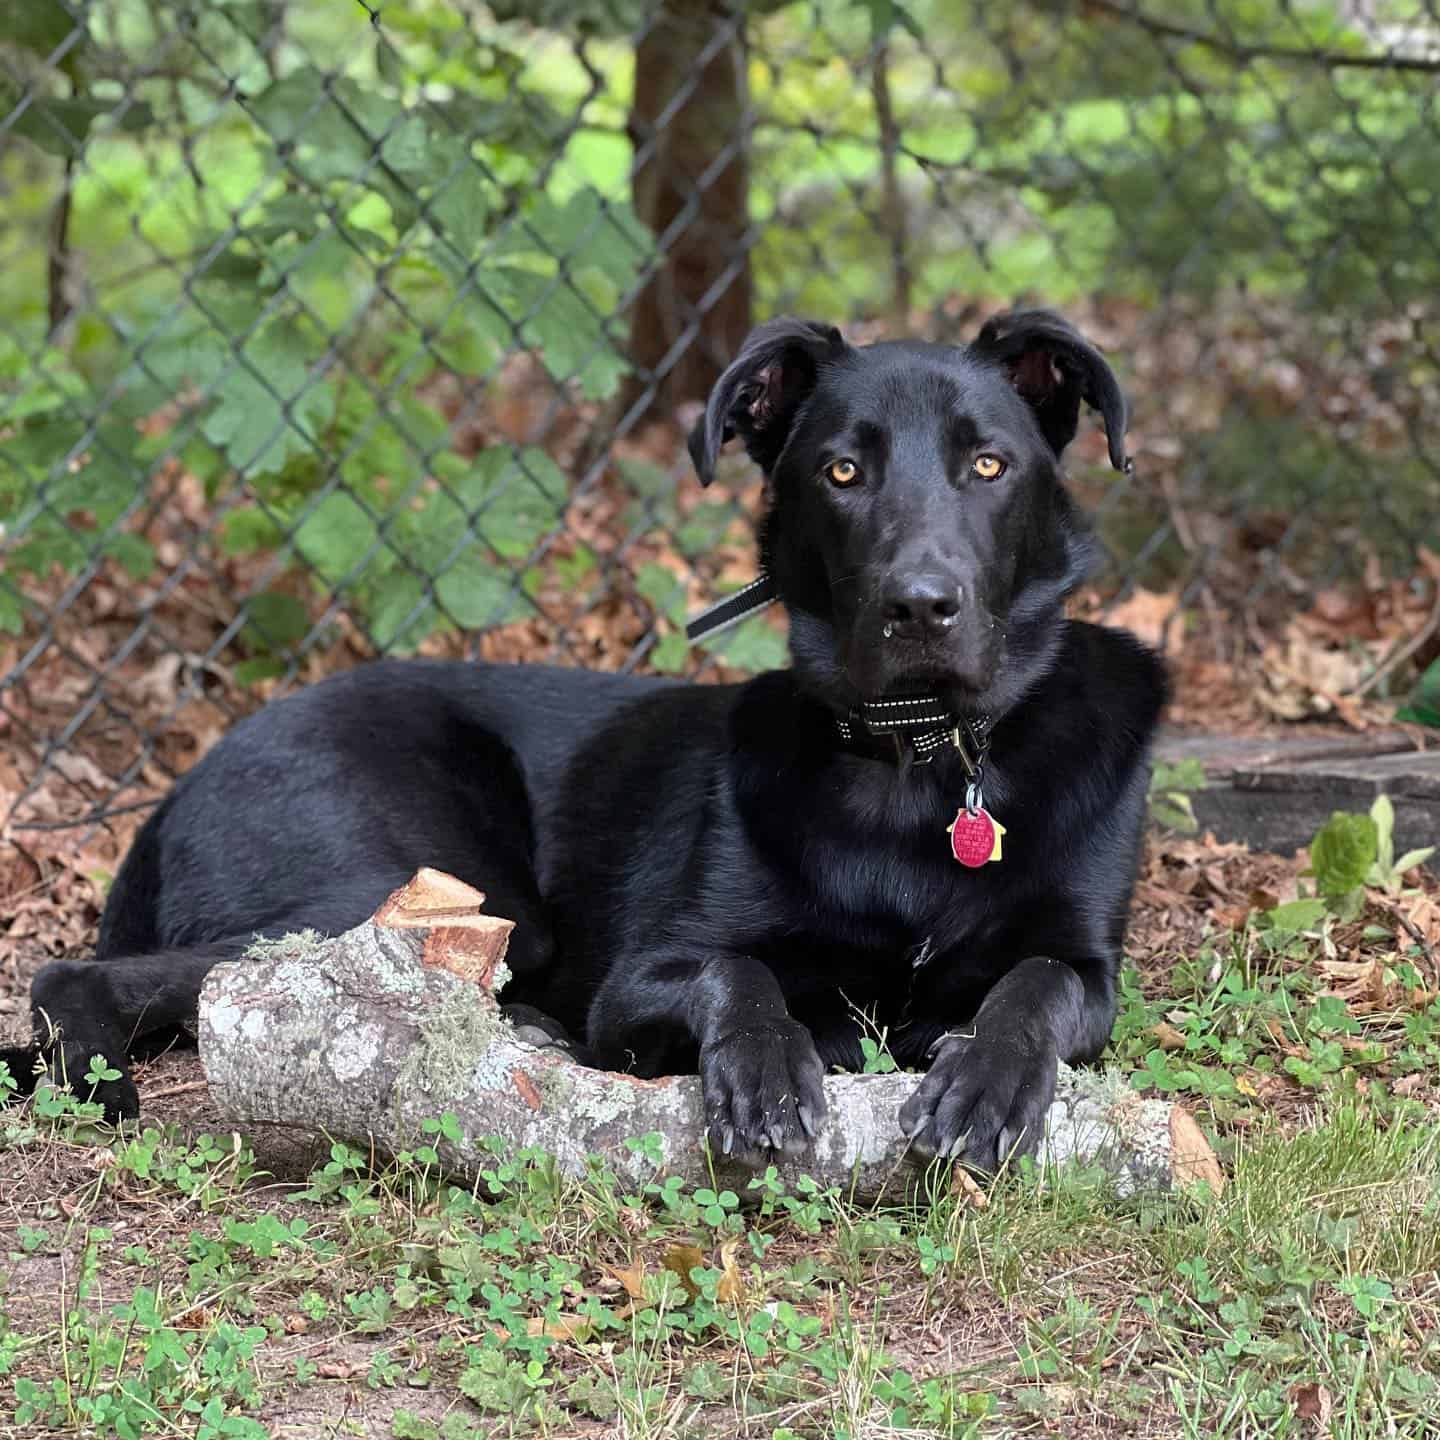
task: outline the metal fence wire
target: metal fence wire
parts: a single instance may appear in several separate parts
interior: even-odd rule
[[[1440,21],[1435,0],[1014,0],[836,0],[817,3],[621,0],[7,0],[0,40],[0,735],[18,775],[12,825],[84,823],[151,800],[233,716],[298,681],[377,652],[478,655],[727,675],[783,661],[782,618],[766,616],[695,652],[679,629],[686,611],[749,580],[756,487],[742,460],[703,498],[688,472],[683,428],[752,322],[787,310],[841,323],[858,339],[898,333],[964,340],[989,313],[1022,300],[1061,307],[1111,355],[1135,401],[1133,477],[1116,482],[1091,435],[1075,446],[1071,479],[1095,514],[1110,560],[1086,605],[1152,593],[1232,660],[1286,614],[1346,576],[1407,573],[1440,512],[1434,311],[1440,288]]]

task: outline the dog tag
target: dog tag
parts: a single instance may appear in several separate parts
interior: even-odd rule
[[[1002,860],[1002,839],[1006,829],[982,806],[972,810],[962,807],[949,829],[953,857],[967,868],[978,868],[988,863]]]

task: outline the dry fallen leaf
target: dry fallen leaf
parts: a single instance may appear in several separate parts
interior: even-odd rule
[[[1297,1418],[1311,1422],[1317,1431],[1324,1431],[1329,1427],[1334,1402],[1326,1386],[1315,1382],[1293,1384],[1289,1389],[1288,1394]]]
[[[1178,651],[1183,640],[1183,625],[1174,620],[1180,596],[1176,593],[1161,593],[1139,588],[1125,600],[1106,611],[1104,618],[1106,626],[1128,630],[1148,645],[1172,654]]]
[[[1365,729],[1368,725],[1359,703],[1346,695],[1373,669],[1376,657],[1366,647],[1348,644],[1339,649],[1325,640],[1310,635],[1302,625],[1292,622],[1286,629],[1283,641],[1268,645],[1261,658],[1261,678],[1254,696],[1261,706],[1279,719],[1298,720],[1335,714],[1353,728]]]
[[[1225,1180],[1216,1155],[1194,1118],[1180,1106],[1174,1106],[1171,1111],[1170,1128],[1173,1179],[1179,1186],[1204,1180],[1209,1186],[1212,1196],[1219,1196],[1224,1187]]]
[[[738,1302],[744,1299],[745,1291],[744,1281],[737,1263],[736,1254],[741,1242],[738,1237],[732,1237],[720,1246],[720,1259],[722,1276],[717,1288],[717,1298],[723,1302]]]
[[[674,1245],[666,1250],[662,1262],[664,1268],[677,1275],[690,1298],[694,1299],[700,1292],[690,1273],[692,1269],[705,1266],[705,1255],[701,1248],[694,1245]]]
[[[1167,1051],[1181,1050],[1185,1048],[1186,1041],[1184,1035],[1170,1023],[1162,1021],[1149,1028],[1150,1032],[1156,1039],[1160,1049]]]
[[[550,1321],[537,1316],[529,1319],[526,1326],[527,1335],[533,1338],[542,1336],[562,1342],[588,1338],[593,1329],[593,1322],[588,1318],[576,1315],[561,1314]]]
[[[606,1272],[619,1282],[631,1299],[639,1300],[644,1298],[644,1280],[647,1272],[644,1260],[640,1259],[629,1267],[605,1266]]]
[[[957,1162],[952,1168],[952,1192],[958,1195],[968,1207],[978,1210],[988,1209],[989,1202],[988,1195],[962,1163]]]
[[[316,1364],[316,1373],[319,1378],[328,1379],[345,1379],[352,1378],[364,1372],[367,1367],[359,1363],[337,1359],[323,1359]]]
[[[1328,983],[1324,992],[1342,999],[1357,1013],[1364,1013],[1380,1008],[1386,1008],[1390,1003],[1385,964],[1378,956],[1366,960],[1350,961],[1335,959],[1321,959],[1316,964],[1317,973]]]

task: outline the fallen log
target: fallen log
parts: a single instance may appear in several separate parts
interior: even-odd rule
[[[498,1008],[511,922],[482,914],[483,894],[437,871],[422,871],[363,925],[332,939],[306,933],[257,943],[245,960],[216,965],[205,982],[199,1012],[199,1048],[213,1100],[226,1120],[245,1125],[278,1125],[369,1145],[391,1155],[423,1143],[434,1144],[447,1171],[469,1179],[495,1163],[486,1138],[550,1152],[566,1174],[582,1175],[591,1156],[599,1156],[629,1188],[668,1174],[697,1185],[718,1182],[741,1192],[754,1171],[706,1146],[699,1081],[691,1075],[650,1080],[584,1067],[529,1028],[516,1029]],[[1222,1184],[1215,1156],[1191,1117],[1178,1107],[1136,1096],[1119,1076],[1063,1069],[1041,1152],[1045,1164],[1076,1160],[1108,1169],[1122,1191],[1166,1189],[1193,1179]],[[803,1175],[864,1201],[919,1194],[925,1177],[898,1128],[898,1111],[918,1079],[911,1073],[827,1076],[829,1113],[809,1152],[775,1162],[781,1176],[792,1183]],[[422,1123],[449,1113],[458,1121],[460,1135],[422,1133]],[[655,1136],[640,1148],[626,1142]]]

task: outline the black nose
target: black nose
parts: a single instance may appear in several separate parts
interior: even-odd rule
[[[893,580],[884,593],[882,607],[887,633],[918,635],[939,633],[952,625],[960,610],[961,588],[955,579],[938,574],[907,575]]]

